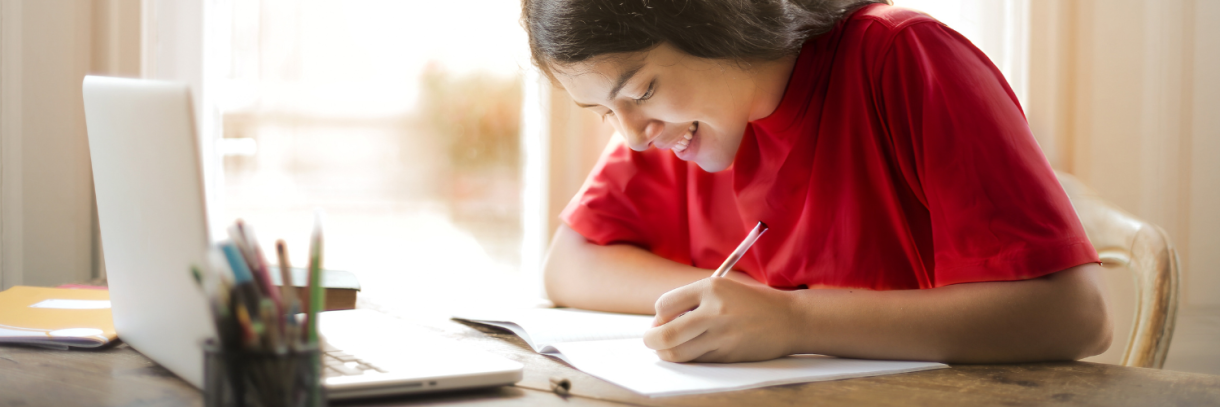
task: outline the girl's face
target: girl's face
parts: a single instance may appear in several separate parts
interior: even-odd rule
[[[631,149],[642,152],[648,148],[670,149],[679,159],[695,162],[708,173],[724,170],[732,163],[748,122],[766,117],[778,106],[795,58],[779,61],[778,71],[775,64],[767,63],[744,70],[731,63],[694,57],[663,43],[650,50],[636,53],[607,55],[556,69],[555,76],[579,106],[600,113],[625,139]]]

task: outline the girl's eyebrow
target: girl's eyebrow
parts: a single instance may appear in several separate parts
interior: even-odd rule
[[[642,69],[643,65],[639,64],[634,67],[623,72],[616,80],[614,85],[609,93],[608,100],[613,100],[630,79]],[[577,102],[575,102],[578,107],[585,108],[596,107],[596,104],[584,104]]]
[[[642,69],[643,65],[640,64],[631,69],[625,70],[617,79],[614,86],[612,88],[609,93],[608,100],[613,100],[631,78]]]

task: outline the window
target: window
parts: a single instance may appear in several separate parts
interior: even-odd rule
[[[292,262],[303,266],[314,207],[326,210],[325,267],[355,272],[363,285],[362,297],[391,308],[418,308],[446,300],[439,291],[486,297],[529,282],[520,271],[522,232],[522,155],[520,138],[523,72],[529,65],[525,35],[518,23],[518,2],[491,0],[452,2],[366,0],[345,2],[265,0],[224,2],[217,15],[232,18],[215,26],[219,47],[228,47],[216,91],[223,118],[223,137],[217,149],[223,156],[223,186],[215,223],[240,218],[254,226],[266,251],[278,237],[286,240]]]

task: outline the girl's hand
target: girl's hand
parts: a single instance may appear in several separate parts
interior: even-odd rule
[[[791,296],[788,292],[773,289],[760,284],[744,284],[728,278],[706,278],[663,294],[656,303],[656,317],[653,327],[644,334],[645,345],[655,350],[661,359],[673,362],[736,362],[769,360],[790,354],[793,327],[798,323],[793,316]]]
[[[769,288],[767,285],[755,279],[748,274],[737,270],[730,270],[724,277],[724,278],[748,285],[760,287]]]

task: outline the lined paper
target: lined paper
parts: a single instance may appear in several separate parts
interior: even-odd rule
[[[797,355],[761,362],[733,363],[676,363],[663,361],[642,342],[643,333],[651,326],[653,317],[566,309],[537,309],[494,310],[465,313],[454,318],[508,329],[517,334],[539,353],[562,360],[584,372],[641,394],[653,397],[685,395],[739,390],[786,384],[843,379],[947,368],[945,364],[930,362],[890,361],[848,359],[817,355]]]

